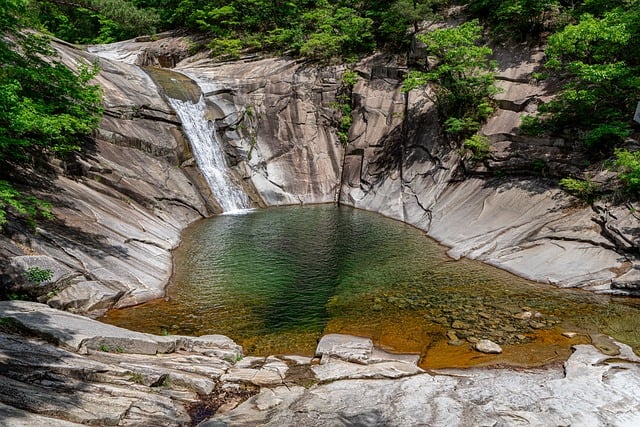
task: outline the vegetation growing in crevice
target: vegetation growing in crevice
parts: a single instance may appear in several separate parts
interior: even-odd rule
[[[243,130],[247,131],[248,140],[250,147],[248,154],[247,153],[248,160],[251,160],[253,151],[257,142],[257,128],[258,120],[256,116],[256,112],[253,106],[249,105],[245,109],[242,118],[242,123],[238,127]]]
[[[434,94],[434,101],[445,130],[449,138],[455,141],[461,141],[473,135],[493,111],[492,96],[498,92],[494,84],[495,75],[493,71],[495,65],[489,58],[493,51],[488,47],[481,44],[482,28],[476,19],[453,28],[437,29],[418,36],[424,44],[428,55],[434,57],[434,65],[426,71],[413,70],[404,81],[404,90],[409,91],[429,84]]]
[[[352,70],[348,70],[343,73],[340,81],[341,85],[338,91],[335,102],[331,103],[331,107],[338,113],[337,135],[341,143],[347,144],[349,139],[349,133],[353,120],[352,116],[353,102],[352,97],[353,93],[353,89],[358,79],[358,74]]]
[[[478,134],[476,134],[465,140],[463,146],[472,152],[472,156],[474,160],[483,160],[489,157],[490,153],[490,146],[489,142],[487,138]]]
[[[593,202],[597,196],[600,190],[600,186],[592,181],[588,180],[567,177],[560,180],[559,185],[566,191],[575,196],[588,202]]]

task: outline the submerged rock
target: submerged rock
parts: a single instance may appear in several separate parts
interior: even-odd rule
[[[532,425],[637,425],[640,421],[640,360],[627,345],[610,341],[619,350],[615,359],[590,345],[579,345],[564,365],[522,370],[487,368],[441,370],[427,373],[416,366],[417,358],[413,355],[393,355],[370,346],[367,340],[353,336],[330,335],[319,349],[325,363],[310,365],[312,359],[297,357],[249,357],[239,361],[225,360],[224,355],[236,345],[223,336],[187,337],[156,337],[110,327],[93,320],[51,309],[36,303],[1,302],[0,310],[0,425],[147,425],[186,426],[215,415],[200,425],[209,427],[224,425],[286,425],[319,426],[339,424],[376,425],[509,425],[525,421]],[[114,349],[86,349],[85,354],[76,353],[84,346],[73,343],[97,339],[90,330],[114,337],[119,336],[128,340],[156,340],[163,346],[170,339],[177,346],[166,354],[126,354]],[[369,355],[365,365],[360,357],[356,363],[337,358],[344,352],[330,352],[336,349],[352,348]],[[55,335],[51,330],[64,324],[64,329]],[[19,334],[30,333],[31,339]]]

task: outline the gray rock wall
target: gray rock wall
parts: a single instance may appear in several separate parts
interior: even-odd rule
[[[335,135],[338,118],[334,105],[344,67],[328,67],[282,58],[252,58],[221,64],[199,56],[184,59],[185,42],[166,39],[155,42],[120,43],[110,48],[102,48],[98,81],[105,93],[105,113],[95,137],[84,153],[71,162],[54,164],[59,174],[43,186],[40,196],[53,202],[58,221],[42,226],[35,235],[25,230],[13,230],[13,240],[2,239],[1,252],[14,279],[31,266],[43,266],[55,272],[44,300],[56,307],[96,315],[109,308],[135,304],[162,296],[171,272],[171,249],[177,245],[182,228],[218,209],[196,167],[178,121],[150,77],[135,64],[161,65],[164,48],[176,64],[175,69],[196,81],[205,96],[231,166],[257,206],[335,202],[377,212],[414,225],[451,248],[450,256],[475,258],[538,281],[603,291],[636,291],[639,285],[638,240],[640,221],[632,206],[611,206],[603,202],[592,208],[556,188],[557,178],[571,173],[580,155],[568,141],[525,137],[515,132],[521,115],[534,111],[539,103],[548,101],[554,82],[543,85],[530,79],[541,59],[540,50],[496,48],[496,57],[500,65],[498,110],[482,130],[491,143],[491,158],[474,162],[467,153],[444,142],[428,92],[401,93],[402,68],[393,57],[377,56],[365,59],[354,68],[360,77],[353,90],[353,120],[348,143],[344,147]],[[96,60],[96,56],[62,44],[56,45],[67,65]]]
[[[514,47],[494,50],[499,63],[498,81],[503,90],[497,97],[498,110],[481,131],[491,141],[491,156],[484,161],[472,161],[470,154],[444,142],[428,92],[413,91],[407,95],[405,112],[400,80],[387,71],[378,78],[371,70],[381,69],[379,63],[361,64],[367,72],[354,89],[356,104],[350,142],[346,149],[340,203],[376,212],[406,222],[424,230],[432,237],[451,248],[448,253],[454,258],[466,257],[481,260],[535,281],[602,291],[637,290],[639,269],[637,237],[640,221],[632,207],[613,207],[604,203],[596,210],[557,188],[557,180],[574,172],[580,159],[580,150],[565,141],[526,137],[517,133],[521,115],[534,111],[539,103],[548,101],[554,81],[543,86],[532,80],[531,74],[542,61],[541,51]]]
[[[136,304],[164,295],[164,287],[172,272],[171,250],[178,244],[181,230],[190,223],[209,214],[213,207],[205,200],[206,190],[193,166],[180,167],[190,156],[190,151],[179,129],[179,124],[172,111],[159,95],[154,83],[139,67],[100,58],[99,63],[101,70],[96,80],[104,92],[104,116],[94,137],[87,145],[83,154],[69,161],[54,163],[56,173],[40,187],[38,196],[51,202],[57,220],[40,224],[36,232],[15,229],[10,232],[13,241],[2,238],[6,249],[10,280],[20,281],[28,268],[37,267],[54,271],[50,292],[42,297],[52,306],[77,312],[97,315],[109,308]],[[76,67],[79,63],[95,61],[96,57],[62,44],[55,44],[66,65]]]
[[[261,205],[275,205],[325,203],[335,201],[340,179],[343,149],[335,134],[335,112],[332,106],[339,84],[340,68],[323,68],[283,58],[268,58],[255,60],[218,64],[206,59],[191,62],[187,60],[177,65],[176,70],[185,73],[199,83],[211,108],[211,114],[227,147],[228,161],[247,183],[248,190]]]

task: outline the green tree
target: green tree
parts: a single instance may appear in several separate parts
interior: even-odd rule
[[[615,153],[615,165],[619,172],[619,176],[629,191],[640,191],[640,151],[631,152],[624,149],[618,149]]]
[[[310,34],[299,50],[301,55],[324,60],[328,60],[335,57],[339,58],[344,57],[354,58],[358,53],[369,52],[376,46],[372,31],[373,20],[359,16],[356,10],[346,7],[333,8],[327,1],[322,1],[320,6],[303,15],[303,21]]]
[[[493,23],[495,34],[502,35],[506,34],[518,38],[523,38],[527,36],[540,34],[545,28],[545,23],[550,21],[551,16],[559,10],[561,1],[555,0],[478,0],[468,2],[470,11],[475,14],[486,18]]]
[[[481,122],[487,119],[493,110],[490,97],[497,91],[494,85],[494,64],[488,59],[492,53],[491,48],[479,44],[481,39],[482,29],[476,20],[462,24],[455,28],[445,28],[432,31],[418,37],[424,44],[429,55],[435,58],[435,65],[428,71],[411,71],[404,82],[404,90],[408,91],[431,83],[435,96],[434,100],[441,119],[445,125],[445,130],[455,139],[468,137],[478,129]]]
[[[80,66],[77,73],[66,67],[56,56],[47,37],[23,29],[22,24],[29,21],[27,0],[11,0],[0,5],[0,65],[0,116],[0,223],[5,222],[7,210],[32,217],[37,211],[46,212],[46,207],[29,197],[22,195],[11,183],[14,172],[24,164],[34,164],[36,160],[48,155],[63,154],[78,149],[80,139],[91,132],[97,125],[101,112],[101,93],[98,87],[89,83],[97,70],[91,63]]]
[[[133,37],[142,34],[152,33],[159,24],[159,17],[154,8],[139,9],[129,0],[30,0],[30,6],[32,10],[30,14],[33,18],[32,26],[40,26],[62,39],[75,43],[106,43]]]
[[[637,48],[640,42],[640,8],[637,0],[627,1],[628,8],[617,7],[597,17],[585,13],[576,24],[569,25],[549,38],[547,68],[557,73],[566,82],[562,91],[553,101],[541,107],[539,120],[550,133],[570,132],[577,138],[582,138],[593,155],[610,155],[614,147],[618,146],[631,133],[632,127],[631,117],[640,96],[640,53]]]

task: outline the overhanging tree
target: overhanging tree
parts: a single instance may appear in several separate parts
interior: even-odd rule
[[[25,29],[22,24],[29,21],[27,0],[8,0],[0,5],[0,225],[6,220],[6,212],[10,211],[30,217],[39,211],[44,212],[41,205],[33,198],[22,195],[11,182],[17,170],[49,155],[60,155],[79,149],[79,141],[97,126],[101,113],[101,93],[99,87],[89,82],[98,70],[91,63],[80,66],[78,72],[73,71],[59,61],[46,36]]]

